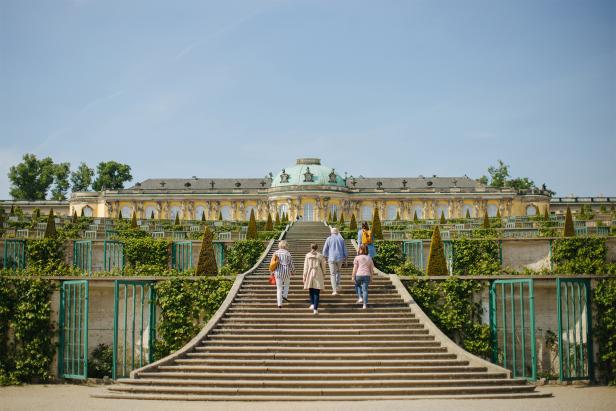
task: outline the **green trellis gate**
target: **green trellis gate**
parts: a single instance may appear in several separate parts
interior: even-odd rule
[[[192,268],[193,264],[192,241],[177,241],[172,243],[172,268],[173,268],[181,272],[186,270]]]
[[[557,292],[558,338],[560,379],[564,381],[579,380],[593,380],[593,365],[592,330],[591,324],[592,318],[590,281],[586,279],[573,279],[557,278],[556,282]]]
[[[73,244],[73,266],[78,268],[82,270],[84,274],[92,274],[92,240],[76,240]]]
[[[86,379],[88,371],[88,333],[89,289],[87,280],[62,281],[60,292],[59,335],[59,356],[58,361],[59,375],[64,378],[81,379]]]
[[[127,376],[133,370],[149,363],[153,360],[153,351],[156,334],[156,302],[155,283],[151,281],[127,280],[116,280],[114,290],[114,325],[113,348],[113,362],[112,375],[113,379]]]
[[[514,378],[525,378],[533,381],[536,380],[536,351],[535,328],[534,293],[533,279],[513,279],[511,280],[496,280],[491,283],[490,290],[490,307],[489,311],[492,346],[492,362],[511,370]]]
[[[25,240],[20,240],[8,239],[4,241],[4,248],[3,267],[10,269],[24,269],[26,265],[26,244]]]
[[[415,267],[423,271],[425,268],[424,264],[423,247],[423,240],[407,240],[403,242],[403,253],[406,258],[410,260]]]
[[[104,243],[104,271],[111,271],[115,269],[122,270],[124,269],[125,260],[124,253],[124,247],[123,243],[119,241],[105,240]]]

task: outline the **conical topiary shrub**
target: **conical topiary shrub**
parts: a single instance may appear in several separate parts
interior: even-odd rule
[[[501,209],[497,210],[496,218],[500,220],[502,218],[501,215],[500,210]]]
[[[15,209],[14,205],[11,205],[10,212],[9,211],[9,216],[14,216],[15,214]]]
[[[219,221],[223,221],[223,216],[221,211],[219,211],[218,219]]]
[[[206,221],[205,216],[205,211],[202,211],[200,220],[202,221],[200,222],[204,222]]]
[[[547,221],[548,219],[549,221],[549,212],[548,208],[550,208],[546,205],[544,208],[544,210],[543,219]]]
[[[133,211],[131,219],[131,228],[136,229],[138,227],[137,222],[136,213],[137,212]]]
[[[401,219],[401,218],[400,214],[399,209],[396,214],[395,220],[398,221],[402,220]]]
[[[470,219],[471,218],[470,213],[470,211],[467,207],[466,212],[465,218],[467,219]]]
[[[254,211],[254,209],[251,209],[251,211],[247,230],[246,235],[246,239],[257,239],[257,228],[255,216]]]
[[[267,219],[265,227],[266,232],[267,231],[272,231],[273,229],[273,224],[272,220],[271,213],[268,212]]]
[[[179,211],[177,214],[176,212],[174,224],[175,226],[179,226],[180,224]]]
[[[441,238],[439,227],[435,226],[432,236],[426,272],[427,276],[444,276],[449,274],[445,257],[444,249],[444,245]]]
[[[281,224],[280,217],[280,215],[277,211],[275,214],[275,225],[277,226]]]
[[[485,210],[484,215],[482,226],[483,229],[489,229],[490,227],[490,223],[487,211],[486,212]]]
[[[55,220],[53,210],[52,208],[48,216],[46,228],[44,236],[44,238],[56,238],[57,234]]]
[[[335,209],[332,217],[332,221],[335,223],[336,223],[338,219],[337,216],[337,212]]]
[[[374,240],[383,240],[383,236],[380,218],[378,210],[376,207],[373,215],[372,226],[372,236]]]
[[[81,208],[80,217],[85,217],[85,207],[83,207]]]
[[[214,234],[207,225],[204,230],[203,238],[197,267],[196,272],[197,275],[217,275],[218,271],[213,244],[213,240]]]
[[[331,212],[328,212],[327,219],[328,222],[331,222],[332,220],[332,216]]]
[[[150,219],[152,220],[156,219],[155,218],[154,210],[152,210],[150,215]]]
[[[575,230],[572,216],[571,211],[569,207],[567,207],[566,212],[564,227],[563,234],[564,237],[574,237],[575,235]]]
[[[444,215],[444,211],[441,211],[440,220],[440,224],[446,224],[446,219]]]
[[[77,221],[77,215],[76,210],[74,210],[71,220],[72,223],[76,223]]]
[[[417,213],[417,210],[414,210],[413,222],[414,221],[416,224],[419,221]]]
[[[349,229],[353,231],[357,231],[358,229],[357,223],[356,220],[354,213],[353,213],[351,217]]]
[[[344,228],[345,222],[344,218],[344,214],[342,213],[341,212],[340,222],[339,220],[339,225]]]
[[[35,208],[34,213],[33,211],[33,215],[34,219],[38,220],[40,217],[40,210],[39,208]],[[5,210],[3,209],[2,209],[3,211]]]

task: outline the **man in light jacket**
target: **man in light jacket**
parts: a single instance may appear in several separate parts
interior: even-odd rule
[[[347,257],[347,252],[344,239],[339,233],[337,228],[331,228],[331,235],[326,240],[323,249],[323,254],[328,260],[332,290],[332,295],[337,295],[337,292],[340,288],[341,281],[340,270]]]

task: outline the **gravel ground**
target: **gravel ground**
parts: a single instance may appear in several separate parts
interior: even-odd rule
[[[537,387],[540,392],[552,392],[553,397],[538,399],[494,400],[434,400],[343,402],[302,402],[284,403],[262,402],[182,402],[160,401],[114,400],[91,398],[90,394],[104,390],[103,386],[69,385],[32,385],[16,387],[0,387],[0,410],[43,410],[47,411],[60,410],[111,410],[115,411],[128,410],[179,410],[238,411],[242,410],[259,411],[287,411],[291,409],[295,411],[327,411],[356,410],[375,411],[379,410],[394,411],[413,410],[430,411],[434,410],[479,411],[519,410],[524,411],[581,410],[585,411],[602,410],[616,410],[616,387],[558,386]]]

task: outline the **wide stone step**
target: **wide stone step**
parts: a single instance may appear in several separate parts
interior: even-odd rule
[[[304,315],[296,315],[291,318],[280,316],[269,315],[256,318],[250,316],[230,315],[225,315],[220,321],[224,323],[251,324],[264,324],[268,323],[285,324],[289,323],[318,324],[328,325],[335,327],[343,324],[350,325],[359,323],[366,324],[397,324],[418,323],[420,319],[412,318],[391,318],[385,317],[381,318],[375,317],[362,317],[361,322],[356,318],[341,318],[335,316],[315,315],[309,313]]]
[[[324,329],[319,329],[294,327],[294,328],[287,327],[285,328],[245,328],[241,330],[242,336],[267,336],[276,337],[290,335],[301,335],[310,336],[310,338],[319,338],[324,335]],[[378,335],[402,335],[421,334],[416,332],[423,330],[423,325],[417,325],[418,329],[408,328],[371,328],[359,329],[355,328],[331,330],[327,333],[327,337],[332,336],[340,337],[343,336],[362,336],[367,335],[371,336]],[[231,335],[238,332],[238,327],[229,327],[221,326],[212,329],[212,336],[224,334]]]
[[[349,307],[334,307],[330,306],[324,307],[320,307],[319,316],[341,316],[348,317],[353,316],[362,318],[365,317],[380,318],[385,317],[390,318],[393,316],[403,316],[410,312],[410,308],[406,307],[408,310],[400,309],[403,307],[371,307],[365,310],[355,305],[349,305]],[[282,309],[276,307],[271,304],[267,304],[257,307],[247,307],[240,304],[229,306],[227,313],[234,314],[238,313],[244,315],[248,314],[258,316],[265,314],[276,314],[282,317],[289,317],[294,314],[305,315],[307,314],[306,306],[296,307],[292,307],[286,306]]]
[[[483,379],[496,379],[507,378],[507,374],[503,373],[475,372],[456,371],[446,372],[436,372],[380,373],[316,373],[312,374],[304,373],[291,374],[293,373],[278,374],[255,372],[256,373],[208,372],[159,371],[157,372],[143,372],[138,374],[138,378],[156,379],[159,378],[163,379],[167,378],[176,379],[219,380],[223,379],[232,380],[257,380],[261,381],[265,379],[269,381],[284,380],[301,380],[305,381],[312,380],[320,381],[329,380],[344,380],[348,381],[357,380],[394,380],[398,379],[411,380],[423,380],[434,379],[438,380]]]
[[[281,359],[227,359],[205,358],[201,359],[191,358],[182,358],[174,361],[179,365],[227,365],[250,366],[260,365],[266,366],[337,366],[350,368],[359,367],[395,366],[402,362],[397,359],[347,359],[343,360],[331,359],[308,359],[304,360],[300,359],[285,360]],[[452,359],[408,359],[403,362],[406,366],[439,366],[468,365],[467,361]]]
[[[364,343],[369,344],[373,341],[387,340],[392,341],[409,341],[430,340],[435,338],[427,334],[423,334],[419,332],[413,333],[408,332],[403,334],[383,333],[362,334],[358,333],[318,335],[314,338],[309,339],[306,343],[341,341],[353,341],[357,343]],[[254,334],[252,333],[244,335],[216,333],[207,336],[207,341],[217,341],[221,340],[230,341],[245,341],[243,340],[262,341],[266,340],[282,342],[287,341],[305,340],[311,335],[306,333],[284,334],[275,335],[273,334]]]
[[[292,346],[238,346],[234,347],[205,345],[195,347],[195,352],[226,353],[298,353],[304,355],[308,355],[312,353],[320,353],[324,354],[333,353],[352,353],[359,354],[388,353],[414,353],[447,352],[446,347],[416,347],[412,346],[400,347],[355,347],[336,347]]]
[[[224,320],[219,323],[219,327],[225,329],[237,329],[241,330],[248,329],[286,329],[289,327],[293,327],[293,329],[316,329],[320,330],[333,328],[338,329],[355,329],[359,328],[364,329],[382,329],[387,327],[408,328],[423,329],[424,326],[418,322],[414,323],[394,323],[386,324],[373,322],[373,323],[364,324],[344,323],[313,323],[307,324],[298,320],[296,323],[279,323],[275,322],[251,323]]]
[[[388,388],[441,387],[494,386],[524,386],[528,383],[524,380],[502,379],[503,378],[491,379],[487,378],[481,379],[406,379],[368,380],[342,380],[338,381],[328,380],[319,381],[315,380],[293,380],[289,381],[275,380],[261,381],[241,378],[233,381],[223,379],[197,380],[193,379],[171,378],[160,379],[156,378],[142,378],[138,379],[121,379],[117,382],[131,386],[206,387],[249,387],[254,388],[259,387],[282,388],[357,388],[361,387],[368,388]]]
[[[272,302],[233,302],[231,307],[252,308],[261,308],[276,307],[276,300]],[[354,309],[362,309],[360,305],[353,302],[346,302],[343,301],[339,302],[331,302],[326,305],[319,306],[319,309],[333,309],[337,308]],[[369,301],[368,305],[371,309],[380,308],[392,308],[405,307],[405,303],[378,303],[380,302],[373,303]],[[296,309],[301,308],[307,308],[305,303],[295,302],[283,302],[283,308],[292,308]]]
[[[313,366],[309,365],[305,366],[296,365],[292,366],[266,366],[262,365],[258,366],[236,365],[160,365],[158,370],[169,372],[198,372],[221,373],[258,373],[270,375],[281,374],[279,375],[296,374],[321,374],[325,373],[342,374],[364,374],[368,373],[377,376],[383,373],[446,373],[469,372],[487,372],[486,368],[466,365],[456,365],[446,366],[440,365],[424,366],[414,365],[378,366],[376,367],[372,366],[368,367],[364,366],[355,367],[335,366]]]
[[[244,353],[233,353],[225,352],[221,353],[207,352],[194,352],[185,354],[188,359],[229,359],[262,360],[266,359],[285,360],[353,360],[369,358],[371,360],[392,360],[396,359],[401,361],[417,359],[455,359],[456,355],[445,352],[427,353],[372,353],[369,357],[364,353],[360,354],[349,352],[343,353],[318,353],[314,352],[298,353],[271,352],[265,353],[258,353],[254,352]]]

